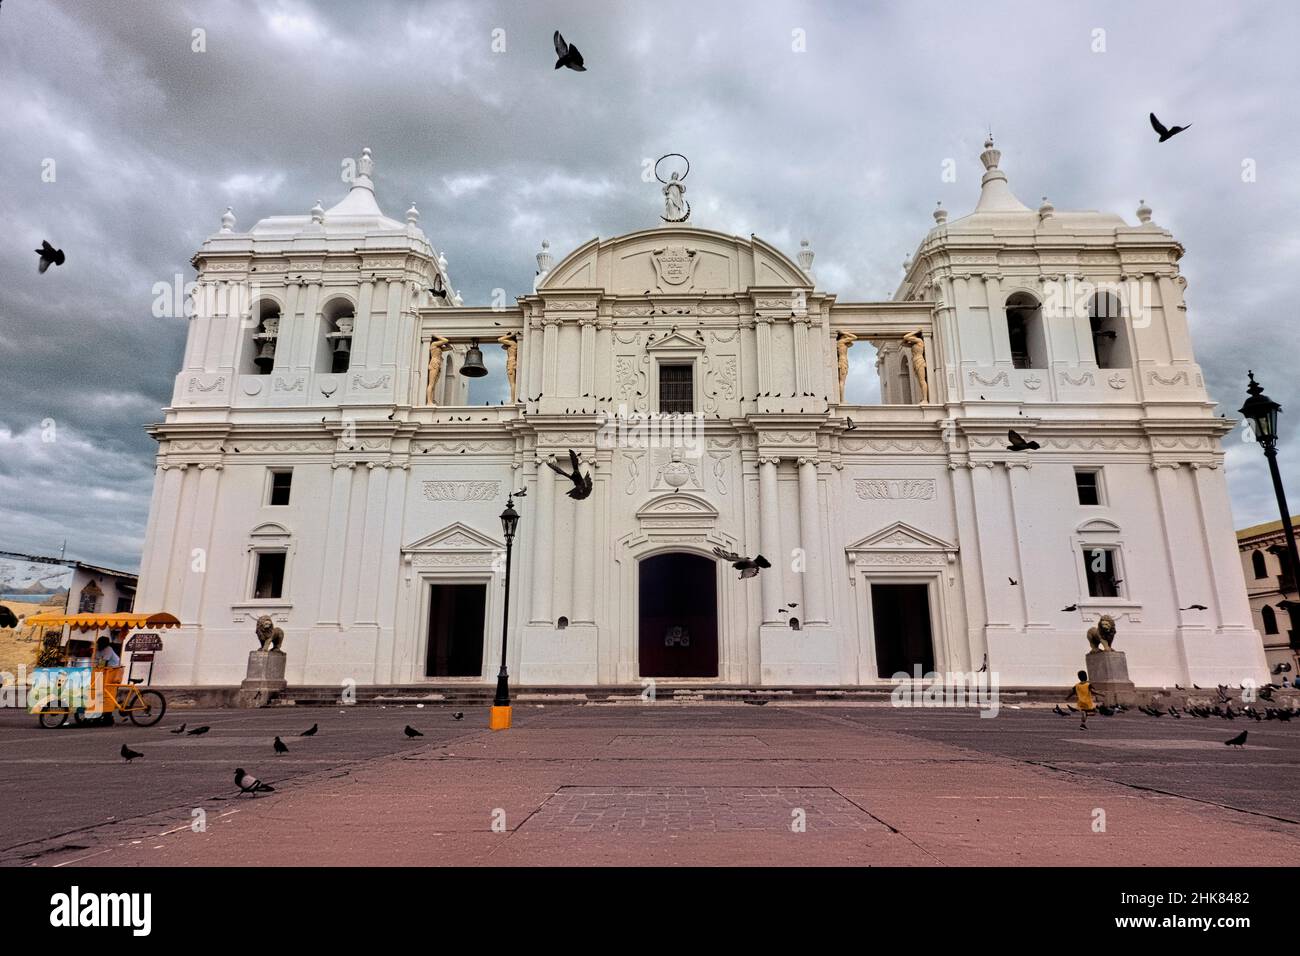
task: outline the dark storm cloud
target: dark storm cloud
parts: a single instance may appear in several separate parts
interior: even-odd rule
[[[1186,246],[1188,318],[1210,392],[1231,413],[1242,401],[1245,369],[1252,366],[1288,412],[1281,456],[1288,475],[1300,469],[1294,358],[1299,344],[1289,293],[1300,250],[1293,214],[1300,192],[1295,131],[1275,123],[1276,91],[1297,88],[1291,42],[1299,17],[1289,5],[1129,4],[568,4],[228,2],[206,3],[7,3],[0,21],[0,220],[7,226],[0,261],[0,486],[6,548],[51,553],[66,535],[72,556],[126,567],[137,564],[155,448],[142,426],[160,418],[184,349],[185,320],[153,316],[154,284],[193,277],[187,261],[230,204],[244,229],[265,215],[295,213],[342,197],[341,159],[374,148],[381,206],[397,218],[412,200],[468,304],[528,293],[541,238],[558,258],[581,242],[655,224],[660,195],[642,176],[643,160],[676,150],[692,158],[688,192],[695,224],[744,235],[753,231],[793,254],[801,237],[813,241],[819,284],[845,301],[889,298],[939,199],[955,219],[978,197],[978,150],[991,124],[1013,189],[1031,207],[1046,193],[1059,209],[1095,208],[1132,217],[1140,197]],[[1237,525],[1276,516],[1261,454],[1232,435],[1226,441]],[[554,72],[550,35],[557,27],[585,52],[589,73]],[[44,237],[67,251],[68,263],[38,277],[32,251]],[[1148,110],[1193,129],[1159,146],[1145,121]],[[43,159],[57,160],[57,182],[41,182]],[[206,53],[191,52],[192,30],[206,30]],[[1257,163],[1257,182],[1241,181],[1245,159]],[[956,161],[957,182],[940,179],[947,158]],[[1095,29],[1105,30],[1106,53],[1092,52]],[[499,347],[483,343],[490,367],[499,368]],[[854,354],[854,369],[871,367],[865,348]],[[54,442],[41,440],[47,420],[58,426]]]

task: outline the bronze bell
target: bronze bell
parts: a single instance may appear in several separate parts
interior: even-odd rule
[[[459,371],[462,376],[476,378],[485,376],[489,373],[484,364],[482,353],[477,338],[471,341],[471,347],[467,350],[465,361]]]
[[[254,359],[254,363],[259,369],[261,374],[269,374],[274,364],[275,348],[275,344],[274,340],[265,340],[260,343],[258,355]]]

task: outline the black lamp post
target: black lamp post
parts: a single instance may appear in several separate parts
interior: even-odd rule
[[[1276,458],[1277,419],[1282,407],[1263,393],[1262,387],[1253,379],[1253,371],[1249,371],[1248,399],[1239,412],[1250,421],[1257,441],[1263,448],[1269,467],[1287,544],[1286,554],[1282,557],[1283,586],[1289,581],[1291,589],[1296,588],[1300,575],[1300,564],[1294,531]],[[1289,612],[1291,623],[1291,639],[1295,647],[1297,618],[1295,612],[1296,604],[1285,599],[1282,603]]]
[[[491,725],[493,729],[507,729],[510,725],[510,702],[508,684],[507,655],[511,563],[512,545],[520,517],[513,507],[513,495],[510,495],[500,518],[506,542],[506,555],[500,667],[498,675]]]

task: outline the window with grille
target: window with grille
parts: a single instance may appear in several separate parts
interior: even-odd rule
[[[693,366],[689,364],[664,364],[659,367],[659,411],[664,414],[687,413],[694,413],[693,380]]]

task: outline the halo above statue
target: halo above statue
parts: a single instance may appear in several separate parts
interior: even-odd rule
[[[685,187],[682,182],[689,174],[690,167],[689,160],[681,153],[668,153],[658,159],[654,166],[654,173],[657,180],[663,184],[665,210],[661,218],[665,223],[678,223],[688,221],[690,214],[690,204],[684,197]],[[679,157],[685,164],[685,170],[680,173],[673,172],[668,180],[663,179],[659,172],[661,163],[672,157]]]

